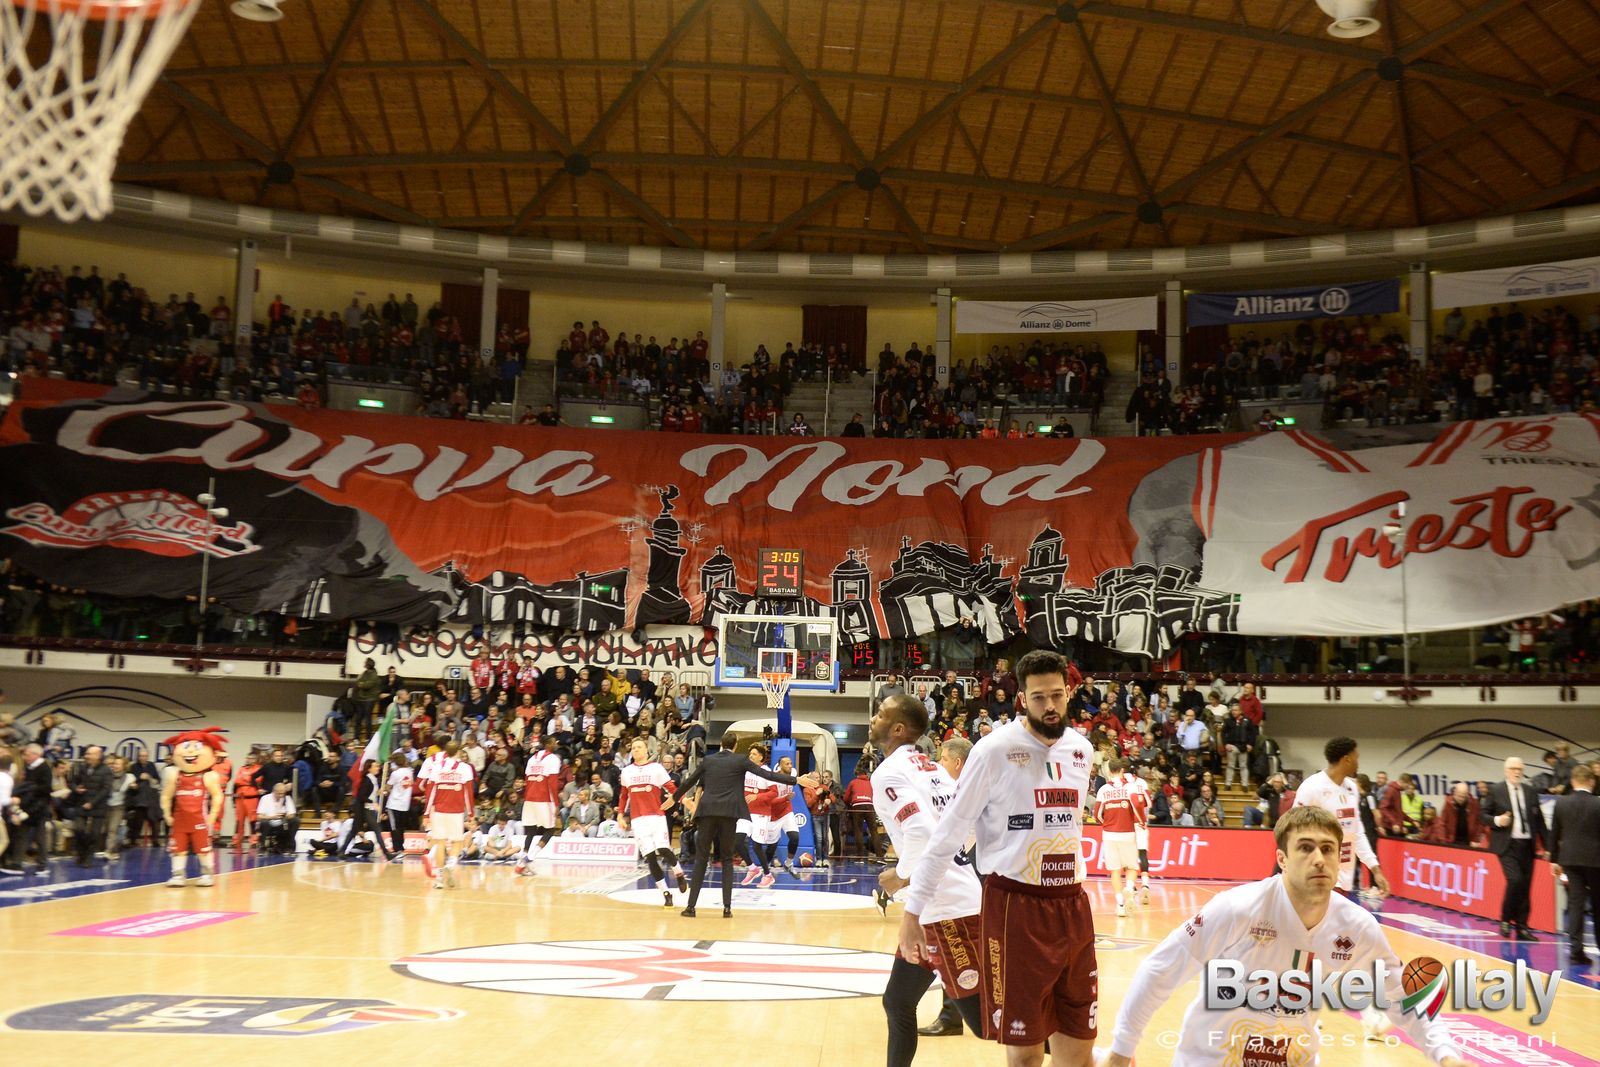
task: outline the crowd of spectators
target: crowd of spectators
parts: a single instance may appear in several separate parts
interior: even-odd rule
[[[1303,321],[1290,332],[1258,337],[1254,330],[1230,339],[1214,353],[1190,353],[1190,384],[1176,392],[1166,382],[1158,360],[1147,360],[1126,417],[1148,432],[1188,433],[1219,425],[1232,404],[1240,399],[1322,399],[1325,426],[1354,422],[1370,426],[1596,410],[1600,397],[1600,302],[1585,311],[1557,304],[1529,314],[1514,303],[1490,308],[1488,318],[1468,320],[1459,308],[1449,311],[1424,363],[1398,328],[1362,318]]]
[[[560,666],[543,671],[513,652],[495,660],[481,655],[473,661],[464,680],[408,681],[392,668],[381,676],[369,662],[345,696],[337,700],[324,732],[331,749],[357,746],[392,712],[394,716],[391,738],[404,766],[415,766],[453,740],[461,745],[459,757],[472,764],[477,774],[476,820],[485,828],[500,819],[517,824],[521,815],[523,774],[529,755],[553,738],[563,761],[560,815],[564,828],[573,820],[586,836],[622,836],[627,823],[618,810],[622,773],[635,739],[680,782],[692,771],[705,751],[705,717],[715,699],[678,682],[670,672],[653,678],[652,671]],[[397,831],[416,827],[421,798],[397,819]]]
[[[1059,420],[1047,431],[1040,431],[1034,423],[992,416],[993,405],[1011,403],[1061,410],[1097,411],[1103,402],[1109,373],[1105,355],[1097,342],[1073,347],[1039,339],[1015,346],[992,346],[988,353],[970,363],[960,358],[951,366],[947,384],[938,381],[935,345],[922,348],[913,341],[902,356],[887,343],[878,356],[872,436],[899,438],[1006,438],[1071,436],[1070,426]]]
[[[668,432],[755,434],[809,436],[813,431],[803,412],[786,412],[786,402],[796,382],[836,381],[862,371],[846,345],[788,344],[775,357],[762,343],[745,363],[729,360],[719,378],[713,381],[708,342],[702,330],[660,343],[657,337],[622,331],[615,338],[595,319],[586,330],[581,319],[560,343],[555,354],[557,395],[615,401],[660,402],[659,430]],[[539,418],[527,410],[520,421],[526,423]]]

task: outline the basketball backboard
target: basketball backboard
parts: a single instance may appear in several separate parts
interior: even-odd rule
[[[791,670],[794,676],[790,689],[835,691],[839,684],[836,620],[823,616],[728,615],[718,617],[719,654],[716,660],[714,682],[718,687],[760,689],[762,671]]]

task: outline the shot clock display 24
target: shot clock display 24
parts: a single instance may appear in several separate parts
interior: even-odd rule
[[[803,553],[799,550],[763,548],[758,550],[757,597],[800,598],[804,596]]]

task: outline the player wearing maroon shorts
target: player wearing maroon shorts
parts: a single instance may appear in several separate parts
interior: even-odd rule
[[[925,936],[920,920],[976,829],[979,873],[984,875],[982,930],[984,942],[981,990],[986,1035],[1006,1046],[1011,1067],[1040,1067],[1049,1041],[1052,1067],[1091,1067],[1098,1008],[1098,987],[1092,915],[1082,884],[1082,809],[1089,789],[1093,752],[1086,738],[1068,729],[1067,704],[1082,676],[1063,656],[1039,649],[1023,656],[1015,671],[1024,699],[1024,716],[995,730],[975,745],[962,773],[960,788],[947,806],[914,871],[900,933],[900,952],[914,963],[924,956]]]
[[[172,874],[167,886],[185,887],[188,858],[191,850],[198,855],[202,873],[196,884],[203,886],[214,885],[215,857],[212,847],[207,802],[211,812],[221,813],[223,803],[222,783],[213,768],[223,744],[218,727],[202,731],[189,731],[162,742],[172,746],[173,767],[164,776],[161,798],[162,813],[170,827],[169,847],[172,863]]]
[[[888,1067],[910,1067],[918,1045],[916,1007],[937,973],[947,996],[976,1034],[984,1031],[979,991],[983,967],[981,927],[982,887],[966,859],[944,880],[922,915],[923,957],[921,966],[898,953],[882,998],[888,1022]],[[869,725],[869,741],[885,754],[871,775],[874,809],[895,847],[899,863],[879,876],[880,889],[891,896],[907,884],[943,810],[957,790],[950,766],[961,768],[957,761],[944,766],[929,759],[914,744],[928,729],[927,709],[922,702],[901,692],[882,700]]]

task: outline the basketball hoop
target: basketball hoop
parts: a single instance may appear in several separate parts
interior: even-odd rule
[[[790,673],[782,671],[762,671],[760,675],[762,688],[765,693],[768,708],[772,710],[782,709],[794,676]]]
[[[0,195],[0,211],[16,207],[36,217],[52,212],[64,221],[102,218],[112,207],[112,174],[126,129],[197,12],[200,0],[0,0]],[[86,62],[85,34],[91,23],[97,26],[97,55]],[[36,25],[41,38],[29,52]]]

